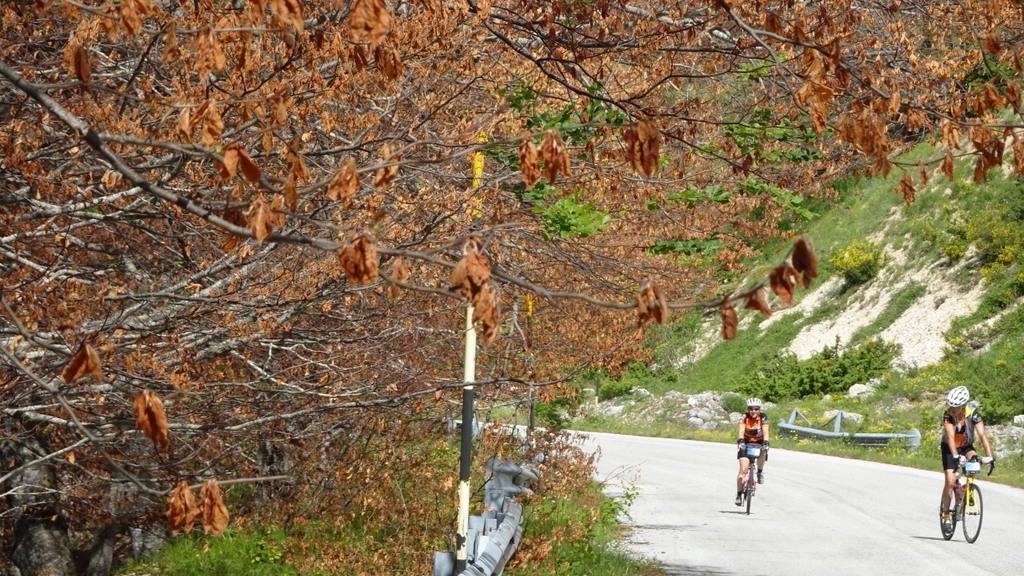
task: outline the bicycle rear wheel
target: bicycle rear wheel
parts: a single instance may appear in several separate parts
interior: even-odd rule
[[[961,520],[965,539],[970,543],[974,543],[979,536],[983,517],[983,507],[982,494],[978,485],[971,485],[965,490],[964,499],[961,506],[962,512],[962,516]]]

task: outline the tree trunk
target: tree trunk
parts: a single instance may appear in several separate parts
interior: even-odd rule
[[[10,558],[20,571],[21,576],[75,576],[75,572],[66,523],[60,508],[59,495],[53,470],[48,462],[36,463],[40,458],[48,453],[39,439],[33,436],[25,435],[4,442],[0,449],[5,463],[12,463],[15,471],[3,487],[14,519],[13,542]]]

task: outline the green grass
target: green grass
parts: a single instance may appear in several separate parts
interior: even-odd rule
[[[197,533],[175,539],[165,550],[155,557],[146,558],[143,562],[128,564],[117,572],[123,575],[195,576],[235,576],[239,574],[250,576],[292,576],[300,574],[297,568],[284,562],[285,536],[281,533],[240,533],[229,529],[221,536],[207,537]]]
[[[601,495],[601,485],[590,481],[588,485],[568,498],[531,504],[523,538],[522,551],[517,553],[506,572],[518,576],[547,576],[551,574],[562,576],[639,576],[658,573],[650,562],[634,559],[622,552],[614,545],[621,530],[621,523],[636,492],[629,492],[622,499],[611,499]],[[532,560],[530,546],[533,541],[543,541],[553,535],[558,543],[544,563]]]

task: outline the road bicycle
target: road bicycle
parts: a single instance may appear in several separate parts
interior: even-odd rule
[[[943,519],[944,511],[940,510],[940,525],[944,540],[950,540],[954,534],[958,521],[961,525],[967,543],[974,543],[979,536],[983,517],[983,503],[982,492],[974,480],[981,469],[981,463],[976,455],[957,470],[956,483],[954,488],[955,508],[952,514],[952,522],[947,526]],[[994,459],[989,465],[988,476],[994,471],[995,462]]]
[[[745,506],[746,514],[750,514],[752,499],[755,494],[757,485],[757,475],[756,477],[757,468],[756,463],[761,453],[764,448],[758,444],[746,444],[745,450],[745,454],[749,461],[748,472],[744,484],[744,488],[742,493]]]

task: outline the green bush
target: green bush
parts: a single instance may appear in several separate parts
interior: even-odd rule
[[[776,402],[846,392],[850,386],[883,376],[900,350],[898,346],[884,341],[869,339],[859,346],[840,354],[838,347],[827,347],[807,360],[798,360],[795,355],[788,353],[777,354],[760,359],[754,368],[740,381],[736,391],[743,395],[756,395],[768,401]]]
[[[603,401],[630,394],[635,387],[649,388],[651,384],[656,382],[675,381],[676,374],[671,370],[654,371],[646,364],[639,362],[631,362],[626,367],[625,371],[614,376],[604,372],[596,376],[597,380],[597,392],[599,400]]]
[[[746,402],[744,396],[733,394],[728,394],[723,397],[722,401],[722,405],[725,410],[729,412],[746,412]]]
[[[540,402],[536,404],[535,413],[538,420],[546,426],[555,429],[563,429],[567,424],[568,414],[573,405],[573,400],[564,396],[559,396],[549,402]]]
[[[861,284],[875,278],[885,263],[885,259],[880,248],[871,241],[855,241],[850,245],[835,252],[827,261],[829,265],[851,285]]]

